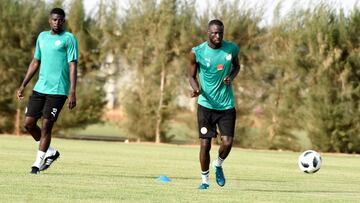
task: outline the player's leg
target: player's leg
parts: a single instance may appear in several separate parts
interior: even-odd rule
[[[202,181],[200,187],[199,185],[199,189],[207,189],[208,186],[209,188],[209,174],[210,156],[211,142],[211,138],[200,138],[200,150],[199,157],[201,169],[201,175]]]
[[[56,152],[56,150],[52,147],[51,146],[45,147],[44,144],[41,148],[40,144],[40,140],[42,132],[42,130],[38,127],[37,122],[38,119],[33,117],[27,117],[26,116],[24,125],[27,130],[37,142],[39,145],[39,150],[42,151],[47,148],[49,149],[45,152],[48,154],[55,154]],[[41,161],[41,155],[42,153],[40,151],[40,156],[36,156],[40,159],[37,161]]]
[[[51,139],[51,133],[54,122],[48,119],[44,118],[43,121],[43,125],[41,131],[41,135],[39,147],[37,154],[37,156],[35,161],[33,164],[32,169],[32,173],[39,173],[40,169],[43,167],[45,160],[46,152],[47,152],[50,145]]]
[[[38,119],[42,116],[42,113],[43,107],[45,103],[45,96],[35,91],[34,90],[32,94],[29,98],[28,104],[25,111],[25,116],[24,127],[32,136],[35,140],[35,141],[39,141],[41,136],[41,130],[39,126],[37,124]]]
[[[226,110],[221,112],[219,115],[218,120],[218,124],[221,134],[221,142],[218,153],[218,157],[214,160],[212,164],[215,170],[216,179],[217,183],[221,187],[225,185],[225,178],[222,166],[223,162],[228,156],[231,150],[233,144],[233,140],[235,128],[236,117],[236,113],[235,109],[229,109],[231,110]]]
[[[44,118],[43,121],[43,125],[41,131],[41,137],[39,146],[39,150],[42,151],[46,152],[48,149],[50,145],[51,141],[51,136],[52,130],[54,123],[54,121]]]
[[[52,129],[55,121],[47,119],[44,119],[43,122],[42,134],[40,143],[39,147],[39,151],[46,151],[46,152],[43,163],[44,164],[40,165],[39,170],[42,171],[48,169],[53,162],[60,156],[60,154],[55,148],[50,146],[51,140]]]
[[[41,138],[41,130],[37,124],[38,119],[41,117],[46,98],[44,94],[39,93],[35,91],[34,90],[32,94],[29,98],[29,101],[25,111],[25,119],[24,126],[26,130],[30,133],[35,140],[35,141],[39,142]],[[45,152],[39,151],[38,150],[36,157],[36,159],[32,167],[31,173],[36,174],[40,173],[39,172],[39,168],[45,155]]]
[[[232,148],[233,142],[233,138],[232,136],[222,135],[221,138],[221,142],[218,153],[218,159],[214,160],[216,161],[216,165],[221,166],[223,161],[226,159],[230,152]]]
[[[38,118],[32,117],[25,117],[24,126],[24,127],[31,135],[34,139],[35,141],[39,141],[41,136],[41,130],[39,126],[37,124]]]
[[[41,131],[41,136],[39,148],[39,151],[46,152],[43,163],[40,165],[39,169],[40,171],[45,170],[50,167],[50,166],[60,155],[60,154],[55,148],[51,147],[50,142],[51,144],[52,131],[54,124],[56,121],[66,100],[67,97],[62,95],[47,95],[43,113],[43,125]]]
[[[217,134],[216,129],[216,125],[212,123],[212,112],[211,110],[206,108],[199,105],[198,108],[198,126],[199,130],[200,146],[200,150],[199,157],[201,168],[201,174],[202,182],[199,187],[199,189],[207,189],[209,186],[209,173],[210,157],[211,141],[212,137],[216,137]]]

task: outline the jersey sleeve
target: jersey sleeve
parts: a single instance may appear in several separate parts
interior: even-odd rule
[[[41,54],[40,39],[40,34],[37,39],[36,44],[34,55],[34,58],[40,61],[41,59]]]
[[[76,38],[74,37],[76,36],[71,35],[67,41],[67,45],[66,49],[67,55],[67,61],[69,62],[74,61],[78,61],[78,43]]]

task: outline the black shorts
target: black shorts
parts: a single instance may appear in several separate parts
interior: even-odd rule
[[[199,138],[209,138],[216,137],[218,133],[217,130],[217,125],[218,127],[221,135],[224,136],[229,136],[234,137],[235,126],[236,118],[236,112],[235,108],[230,109],[226,110],[215,110],[204,107],[200,105],[198,105],[198,112],[197,110],[198,118],[198,122]]]
[[[53,95],[45,94],[34,91],[33,91],[32,95],[29,97],[29,101],[25,111],[25,115],[28,117],[41,118],[39,117],[43,116],[43,118],[48,119],[52,121],[56,121],[61,110],[67,98],[67,96],[63,95]]]

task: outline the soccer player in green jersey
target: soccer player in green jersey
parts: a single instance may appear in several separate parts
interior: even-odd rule
[[[37,39],[34,57],[29,66],[23,82],[17,92],[17,96],[20,101],[24,96],[24,89],[28,83],[39,69],[39,77],[32,94],[29,99],[25,114],[25,120],[24,125],[26,129],[39,144],[38,153],[37,151],[36,159],[31,168],[31,174],[37,174],[46,169],[61,155],[55,148],[50,145],[51,141],[51,135],[53,126],[66,100],[68,99],[68,108],[73,109],[76,105],[76,88],[77,74],[78,46],[77,41],[74,35],[63,30],[63,25],[65,21],[65,12],[60,8],[53,8],[50,13],[49,17],[50,31],[45,31],[40,33]],[[37,124],[37,121],[43,116],[41,129]]]
[[[235,44],[231,42],[223,40],[224,26],[220,20],[215,19],[208,22],[208,40],[197,46],[192,48],[190,55],[190,64],[188,74],[190,84],[193,90],[191,94],[192,97],[198,97],[198,127],[200,142],[200,151],[199,156],[201,168],[202,183],[200,184],[199,189],[207,189],[209,186],[209,172],[210,158],[211,140],[217,136],[217,126],[219,129],[222,141],[218,153],[218,157],[212,162],[215,172],[216,180],[217,184],[221,187],[225,185],[225,177],[223,171],[222,164],[229,154],[232,147],[235,127],[236,115],[232,86],[232,82],[237,75],[240,69],[239,61],[238,57],[239,53],[239,47]],[[197,79],[197,72],[199,76],[199,82]]]

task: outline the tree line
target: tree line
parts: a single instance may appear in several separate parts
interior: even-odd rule
[[[360,71],[360,11],[355,6],[348,15],[328,3],[322,2],[309,9],[294,9],[285,16],[279,16],[280,10],[275,10],[275,19],[269,27],[261,25],[264,8],[250,8],[241,0],[219,2],[202,13],[197,12],[195,0],[182,1],[178,0],[137,0],[131,1],[128,9],[120,9],[116,0],[101,0],[97,9],[91,16],[85,15],[83,2],[74,0],[66,7],[67,15],[67,23],[66,28],[78,37],[80,52],[79,75],[79,87],[78,91],[79,105],[74,113],[64,111],[57,124],[58,129],[68,129],[82,127],[100,121],[105,102],[102,87],[107,78],[100,73],[105,58],[110,55],[126,63],[117,73],[129,77],[120,89],[122,97],[120,104],[124,110],[126,121],[125,127],[131,135],[139,139],[157,142],[165,142],[171,139],[169,132],[169,121],[179,119],[178,115],[190,110],[179,105],[179,96],[189,94],[189,87],[186,76],[189,52],[192,47],[206,40],[207,22],[213,18],[220,18],[225,24],[225,39],[233,41],[240,46],[241,71],[234,83],[234,90],[238,117],[236,135],[236,144],[241,147],[252,148],[303,150],[302,139],[310,140],[312,149],[330,152],[360,153],[360,93],[359,89]],[[62,6],[62,1],[45,2],[40,0],[2,0],[0,4],[1,9],[0,34],[0,85],[0,132],[13,132],[16,127],[14,121],[24,109],[23,103],[18,103],[14,94],[32,57],[35,41],[39,32],[48,29],[47,16],[51,7]],[[196,132],[195,112],[192,112],[180,120]]]

